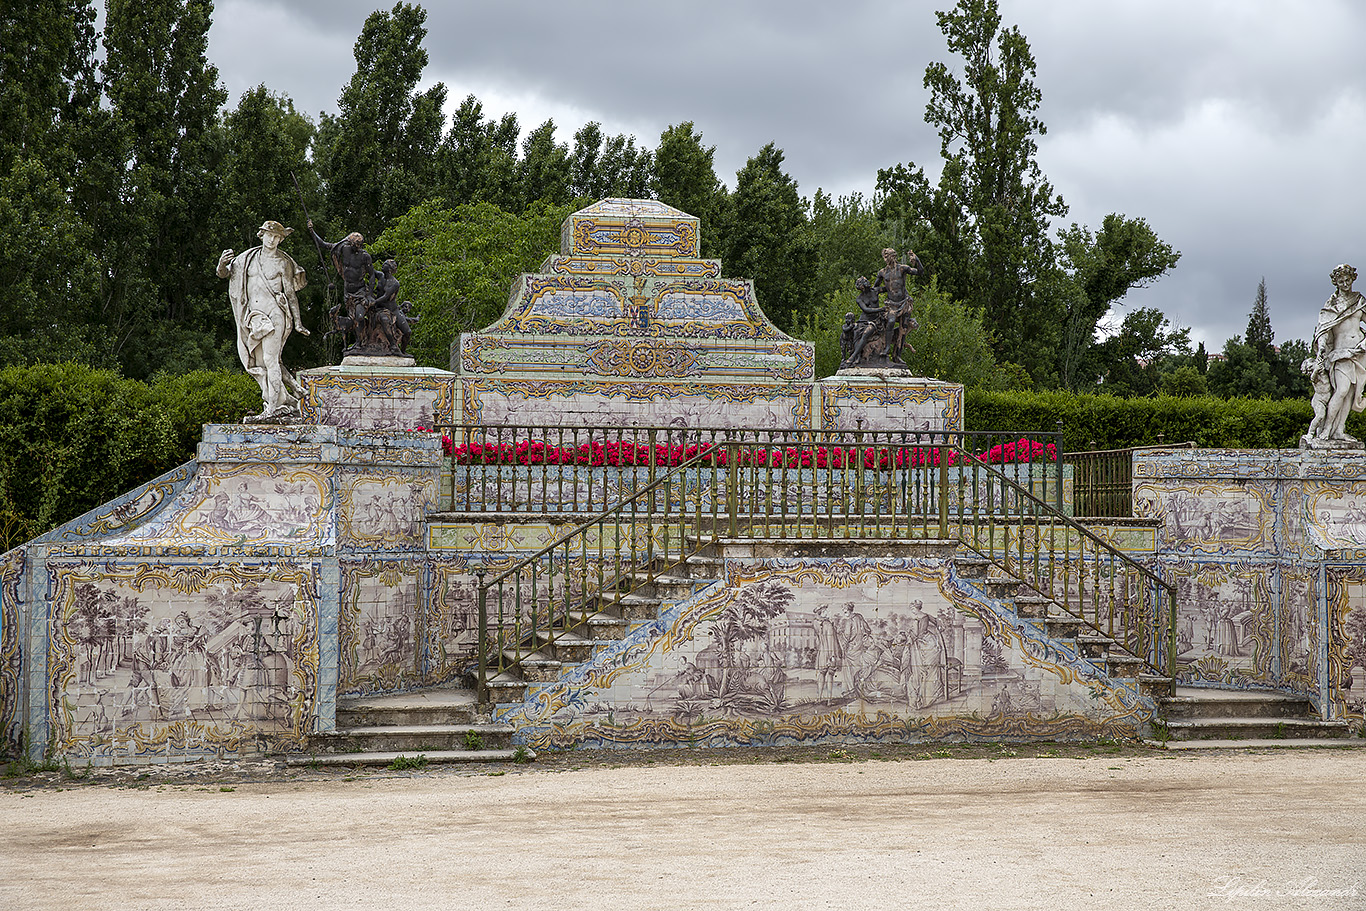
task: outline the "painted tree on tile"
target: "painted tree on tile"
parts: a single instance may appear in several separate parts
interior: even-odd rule
[[[795,595],[789,586],[779,581],[768,581],[746,586],[726,605],[710,631],[722,661],[721,678],[715,694],[719,699],[730,695],[738,683],[732,670],[740,664],[738,652],[744,644],[766,634],[770,620],[787,609],[795,601]]]

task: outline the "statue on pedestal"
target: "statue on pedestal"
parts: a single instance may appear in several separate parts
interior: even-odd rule
[[[397,299],[399,283],[394,276],[396,262],[388,259],[380,270],[375,269],[372,257],[365,249],[363,236],[356,231],[336,243],[326,241],[317,234],[310,219],[308,229],[320,254],[333,265],[343,284],[343,303],[331,309],[330,316],[336,330],[351,334],[353,341],[343,352],[343,356],[403,357],[411,335],[411,325],[418,318],[409,314],[410,302],[399,303]]]
[[[1300,442],[1301,449],[1363,449],[1362,442],[1346,434],[1345,425],[1350,412],[1366,410],[1366,333],[1363,329],[1363,321],[1366,317],[1366,297],[1351,288],[1358,274],[1352,266],[1344,264],[1335,268],[1330,276],[1336,290],[1321,309],[1312,344],[1312,356],[1302,366],[1314,385],[1314,420]]]
[[[906,276],[924,274],[924,268],[913,251],[907,251],[910,264],[899,263],[895,250],[889,248],[881,251],[886,265],[871,284],[866,277],[859,277],[855,282],[858,293],[856,302],[862,317],[847,313],[841,339],[843,358],[840,368],[880,368],[907,369],[900,355],[906,336],[918,324],[911,315],[913,303],[906,290]],[[885,289],[886,297],[885,305],[880,299],[880,289]]]
[[[306,273],[290,256],[279,249],[279,243],[293,231],[277,222],[267,220],[257,232],[262,244],[235,256],[231,248],[222,252],[215,272],[219,277],[229,279],[228,291],[237,329],[237,349],[244,368],[260,385],[263,403],[262,413],[244,418],[247,423],[289,423],[299,420],[299,399],[304,392],[280,360],[284,345],[292,331],[311,334],[302,324],[296,292],[306,286]]]

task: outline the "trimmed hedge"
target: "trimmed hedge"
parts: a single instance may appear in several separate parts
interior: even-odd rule
[[[259,388],[247,374],[198,372],[149,384],[123,378],[114,372],[67,364],[0,369],[0,551],[8,550],[126,492],[193,457],[203,422],[236,420],[260,407]]]
[[[202,371],[141,384],[108,371],[64,364],[0,368],[0,551],[7,550],[128,491],[193,457],[205,423],[235,422],[260,408],[259,388],[247,374]],[[1065,452],[1191,441],[1210,448],[1293,448],[1309,425],[1313,413],[1308,401],[1162,397],[1137,399],[1059,393],[996,392],[968,389],[965,396],[966,429],[1026,433],[1055,430],[1061,419]],[[1350,434],[1366,436],[1366,414],[1357,414],[1347,423]]]
[[[965,394],[965,429],[1011,432],[1038,432],[1056,430],[1059,419],[1062,423],[1064,452],[1177,443],[1192,441],[1202,448],[1295,448],[1312,420],[1312,408],[1308,400],[1222,399],[1211,397],[1120,398],[1108,395],[1074,395],[1056,392],[993,392],[969,389]],[[1366,413],[1352,415],[1348,422],[1348,432],[1360,438],[1366,430]]]

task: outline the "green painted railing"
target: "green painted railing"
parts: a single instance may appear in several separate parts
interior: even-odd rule
[[[1133,516],[1132,465],[1134,452],[1154,448],[1193,448],[1196,444],[1192,442],[1182,442],[1171,446],[1137,447],[1108,450],[1094,450],[1065,453],[1063,460],[1071,469],[1073,516],[1091,518],[1127,518]]]
[[[1116,641],[1156,673],[1171,676],[1175,652],[1175,587],[1063,513],[1057,461],[990,464],[980,456],[1000,444],[983,435],[949,432],[895,433],[680,431],[656,428],[617,434],[614,456],[594,456],[592,429],[556,442],[553,458],[529,456],[538,437],[529,428],[478,428],[476,455],[455,445],[452,474],[468,473],[453,487],[455,511],[486,516],[539,512],[550,502],[562,511],[601,510],[545,547],[492,577],[479,577],[480,699],[486,698],[488,680],[517,665],[525,670],[570,642],[581,648],[602,614],[618,614],[630,596],[719,539],[956,540]]]

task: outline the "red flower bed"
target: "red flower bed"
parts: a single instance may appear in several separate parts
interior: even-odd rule
[[[637,444],[627,441],[589,442],[573,447],[559,447],[539,441],[524,440],[517,443],[473,443],[456,446],[448,435],[443,437],[443,452],[459,465],[572,465],[596,467],[675,466],[701,456],[703,464],[727,465],[728,455],[726,447],[706,445],[677,446]],[[950,467],[963,460],[958,451],[939,447],[898,447],[873,445],[861,447],[802,447],[770,448],[742,445],[737,453],[740,465],[782,468],[840,468],[861,464],[870,469],[937,467],[946,459]],[[1057,461],[1056,445],[1025,439],[999,444],[975,456],[976,460],[990,464],[1002,464]]]

